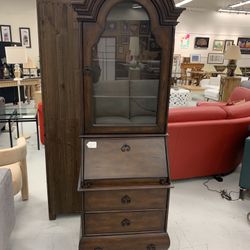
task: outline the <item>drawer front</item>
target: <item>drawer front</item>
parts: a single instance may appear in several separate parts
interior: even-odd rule
[[[166,156],[165,139],[160,137],[158,138],[153,137],[151,138],[102,138],[97,138],[83,141],[85,145],[84,150],[84,180],[120,179],[141,178],[149,178],[156,177],[163,178],[168,176],[167,169]]]
[[[126,232],[139,232],[150,231],[163,232],[164,230],[165,215],[165,211],[158,210],[158,211],[133,212],[122,212],[114,213],[97,213],[85,214],[85,232],[87,235],[96,234],[125,233]]]
[[[119,210],[123,210],[127,209],[131,210],[148,209],[166,209],[166,198],[167,200],[169,189],[143,189],[141,190],[126,190],[104,191],[97,191],[85,192],[85,211],[96,211]]]
[[[89,237],[91,238],[86,237],[81,239],[79,247],[79,250],[166,250],[170,247],[170,242],[168,234],[145,234],[141,235],[129,235],[121,236],[99,237]]]

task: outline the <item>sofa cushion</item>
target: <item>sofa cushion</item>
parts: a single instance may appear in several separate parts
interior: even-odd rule
[[[169,122],[181,122],[198,121],[213,120],[226,119],[227,115],[227,114],[224,110],[219,107],[215,106],[202,106],[198,107],[177,108],[170,109],[169,114]]]
[[[243,87],[236,87],[231,94],[229,98],[229,101],[239,101],[245,99],[243,100],[250,101],[250,89]]]
[[[220,107],[227,113],[227,118],[230,119],[238,118],[242,118],[250,116],[250,101],[240,104],[227,106]]]

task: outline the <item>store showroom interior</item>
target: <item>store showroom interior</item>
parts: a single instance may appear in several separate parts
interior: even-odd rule
[[[243,250],[250,250],[250,1],[245,0],[23,0],[0,0],[0,250]]]

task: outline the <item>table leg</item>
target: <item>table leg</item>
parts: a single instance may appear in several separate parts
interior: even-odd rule
[[[19,129],[18,121],[16,121],[17,134],[17,138],[21,137],[20,136]]]
[[[9,130],[10,142],[10,146],[13,147],[13,141],[12,136],[11,125],[11,121],[9,118],[8,122]]]
[[[36,115],[36,123],[37,137],[37,142],[38,150],[40,150],[40,143],[39,132],[38,119],[38,115]]]

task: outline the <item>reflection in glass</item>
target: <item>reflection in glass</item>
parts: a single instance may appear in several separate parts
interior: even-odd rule
[[[151,27],[149,17],[145,9],[137,4],[135,9],[135,2],[131,1],[126,1],[128,2],[116,5],[109,13],[105,29],[98,42],[92,49],[92,62],[93,72],[92,76],[93,88],[93,100],[94,104],[93,117],[93,124],[99,125],[128,126],[156,125],[157,121],[157,110],[160,72],[161,50],[151,32]]]

